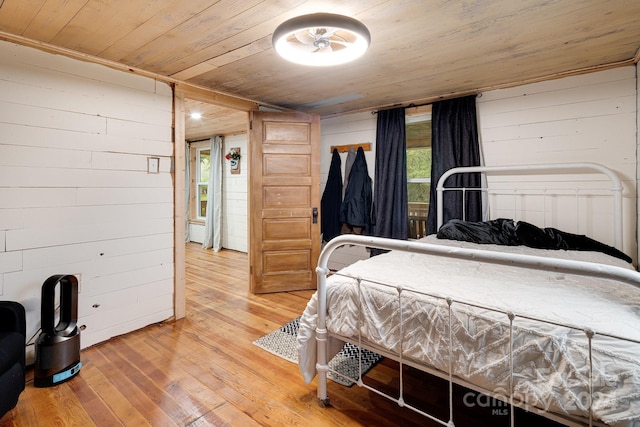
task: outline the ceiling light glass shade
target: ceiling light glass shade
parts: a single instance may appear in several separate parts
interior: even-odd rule
[[[341,64],[355,60],[364,54],[370,45],[370,34],[367,28],[360,22],[352,18],[340,15],[320,13],[293,18],[279,25],[274,32],[272,42],[277,53],[285,59],[298,64],[316,66],[328,66]]]

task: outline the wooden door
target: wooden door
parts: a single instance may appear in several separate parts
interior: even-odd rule
[[[320,163],[320,131],[319,116],[299,113],[269,113],[252,111],[249,145],[250,159],[249,182],[249,242],[250,288],[253,293],[277,292],[316,288],[316,269],[320,248],[320,190],[319,185]]]

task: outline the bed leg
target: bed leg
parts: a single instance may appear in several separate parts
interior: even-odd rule
[[[329,369],[327,357],[327,342],[328,332],[326,328],[326,309],[327,305],[326,286],[326,278],[329,270],[326,266],[327,259],[319,260],[319,264],[316,270],[318,282],[317,290],[318,296],[318,317],[316,327],[316,343],[317,345],[316,370],[318,378],[318,386],[317,395],[320,402],[323,407],[328,406],[329,402],[327,391],[327,376]]]
[[[320,401],[321,406],[325,407],[329,405],[329,400],[327,392],[327,376],[329,369],[327,362],[326,350],[327,340],[327,329],[316,329],[317,351],[317,360],[316,369],[318,380],[317,396]]]
[[[320,399],[319,402],[320,406],[323,408],[329,407],[330,405],[330,400],[328,397],[325,399]]]
[[[327,375],[329,368],[327,364],[321,365],[319,362],[316,366],[316,368],[318,379],[317,396],[323,406],[327,406],[329,402],[329,399],[327,391]]]

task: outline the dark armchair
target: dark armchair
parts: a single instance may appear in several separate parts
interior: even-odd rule
[[[0,301],[0,419],[10,410],[16,406],[19,396],[25,387],[25,344],[26,334],[25,311],[23,306],[16,302]]]

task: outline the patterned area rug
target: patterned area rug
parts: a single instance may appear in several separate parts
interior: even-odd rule
[[[297,364],[298,362],[296,337],[298,332],[300,316],[283,326],[277,330],[262,337],[254,341],[253,344],[275,355]],[[350,387],[355,383],[348,378],[358,378],[359,367],[358,360],[358,347],[350,343],[345,343],[343,348],[329,363],[330,368],[348,377],[346,378],[333,372],[329,371],[328,378],[335,382]],[[362,369],[363,375],[384,357],[378,354],[362,348]]]

